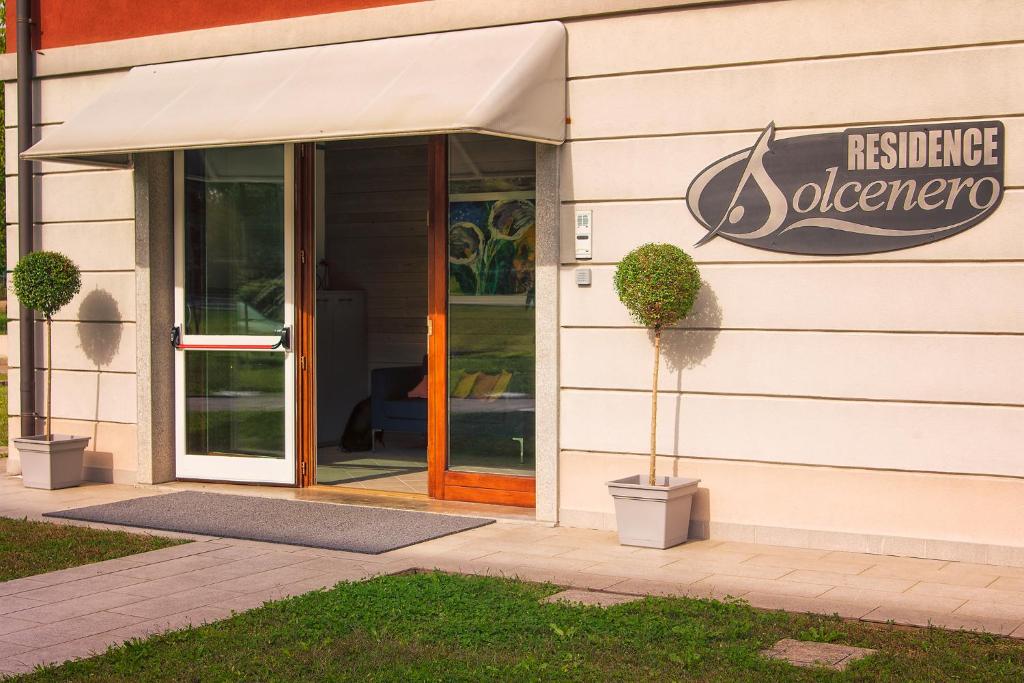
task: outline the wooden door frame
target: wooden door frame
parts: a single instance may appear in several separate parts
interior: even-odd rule
[[[315,336],[316,262],[314,213],[315,193],[315,143],[295,144],[295,183],[296,187],[294,269],[296,279],[295,288],[295,333],[292,342],[295,355],[296,397],[296,480],[298,488],[316,485],[316,409]]]
[[[427,350],[428,354],[428,408],[427,429],[428,493],[431,498],[530,507],[535,507],[535,477],[452,471],[447,470],[448,436],[448,336],[447,320],[448,298],[448,135],[433,135],[428,138],[427,172],[429,193],[427,218],[428,284]],[[315,148],[313,144],[296,145],[296,211],[295,272],[297,277],[295,310],[296,394],[297,482],[300,487],[316,485],[315,334],[315,271],[314,199]]]

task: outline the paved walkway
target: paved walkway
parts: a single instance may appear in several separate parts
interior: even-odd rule
[[[196,542],[128,557],[0,583],[0,673],[24,672],[39,664],[55,663],[96,653],[124,640],[221,619],[269,601],[351,580],[416,568],[508,576],[629,595],[687,595],[699,597],[742,597],[755,607],[839,614],[848,618],[981,630],[1024,638],[1024,568],[974,564],[713,541],[694,542],[665,551],[620,547],[612,533],[551,527],[510,518],[482,528],[376,556],[228,539],[189,536]],[[37,518],[43,512],[155,494],[182,488],[93,485],[53,492],[23,489],[19,479],[0,475],[0,516]]]

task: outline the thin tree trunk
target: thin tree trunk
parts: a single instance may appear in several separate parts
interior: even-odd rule
[[[46,316],[46,371],[47,375],[46,382],[46,400],[45,423],[45,432],[47,440],[52,440],[52,426],[51,421],[52,409],[52,344],[51,329],[52,321],[50,316]]]
[[[649,485],[654,486],[656,482],[656,432],[657,414],[658,380],[660,357],[661,327],[656,327],[654,331],[654,363],[653,372],[651,426],[650,443]]]

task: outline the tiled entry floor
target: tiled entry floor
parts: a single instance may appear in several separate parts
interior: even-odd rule
[[[839,614],[847,618],[981,630],[1024,638],[1024,568],[714,541],[695,542],[664,551],[622,547],[609,532],[550,527],[530,522],[502,519],[496,524],[375,556],[226,539],[201,538],[195,543],[0,584],[0,672],[25,671],[34,665],[85,656],[127,639],[223,618],[270,600],[376,574],[418,568],[509,576],[625,595],[685,595],[720,598],[739,596],[755,607]],[[43,512],[155,494],[191,486],[182,482],[165,488],[94,485],[60,491],[24,490],[18,477],[0,476],[0,515],[36,518]],[[252,487],[253,495],[294,495],[294,491]]]
[[[336,485],[366,490],[406,493],[427,494],[427,469],[425,448],[393,446],[379,447],[374,451],[355,453],[348,453],[332,446],[318,448],[317,458],[317,483],[321,485]]]

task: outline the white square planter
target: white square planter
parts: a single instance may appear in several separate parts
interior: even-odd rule
[[[83,465],[84,451],[89,442],[90,438],[64,435],[54,435],[49,439],[40,435],[12,439],[20,455],[22,467],[23,486],[30,488],[47,489],[58,489],[81,485],[83,477]]]
[[[648,485],[646,475],[636,475],[606,483],[614,499],[620,544],[625,545],[664,549],[683,543],[688,539],[689,522],[693,496],[700,480],[661,476],[657,477],[655,486]]]

